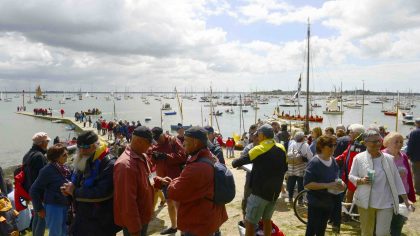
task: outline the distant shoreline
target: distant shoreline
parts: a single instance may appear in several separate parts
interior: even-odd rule
[[[145,92],[126,92],[104,91],[43,91],[44,94],[77,94],[81,93],[84,94],[87,92],[93,94],[108,94],[112,93],[117,94],[140,94],[144,95],[167,94],[173,94],[173,91],[167,91]],[[221,92],[213,91],[212,95],[229,94],[247,94],[270,95],[290,95],[297,90],[288,91],[276,90],[268,91],[248,92],[244,91],[226,92]],[[367,96],[398,96],[398,92],[393,92],[373,91],[367,90],[363,92],[362,90],[344,90],[341,95],[347,96],[355,94],[355,92],[359,95],[363,94]],[[311,95],[315,95],[328,96],[333,92],[329,91],[311,91]],[[177,92],[180,94],[203,94],[203,96],[207,96],[210,94],[209,91],[199,91],[195,92]],[[420,93],[416,92],[399,92],[399,96],[419,96]],[[12,94],[21,94],[23,91],[2,91],[3,93]],[[301,90],[301,96],[306,96],[306,90]],[[25,94],[35,94],[35,91],[25,91]],[[340,92],[335,92],[335,94],[340,94]]]

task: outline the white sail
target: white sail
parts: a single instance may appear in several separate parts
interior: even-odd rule
[[[327,110],[330,111],[338,111],[340,110],[338,106],[338,100],[336,99],[335,99],[331,100],[331,101],[327,103]]]

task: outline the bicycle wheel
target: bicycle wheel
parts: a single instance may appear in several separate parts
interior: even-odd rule
[[[308,212],[308,207],[307,194],[308,190],[304,190],[300,192],[295,199],[293,205],[294,212],[296,216],[302,223],[307,224]]]

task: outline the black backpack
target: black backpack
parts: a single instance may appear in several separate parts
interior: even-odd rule
[[[214,198],[209,200],[213,201],[215,204],[222,205],[226,204],[230,202],[234,199],[236,192],[235,184],[233,175],[231,171],[224,165],[219,162],[213,162],[207,158],[198,158],[198,162],[206,163],[212,166],[214,170]]]

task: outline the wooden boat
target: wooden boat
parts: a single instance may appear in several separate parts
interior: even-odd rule
[[[306,116],[302,116],[298,115],[297,116],[293,115],[286,114],[282,115],[278,115],[278,118],[288,120],[293,120],[304,121],[306,120]],[[309,121],[312,122],[317,122],[322,123],[323,121],[323,117],[321,116],[317,116],[318,115],[314,116],[309,116]]]
[[[89,109],[88,111],[84,112],[86,115],[99,115],[103,113],[99,110],[95,110],[95,112],[93,112],[93,111]]]
[[[397,112],[395,111],[384,111],[383,113],[388,116],[397,116]],[[404,116],[406,116],[406,113],[400,113]]]

